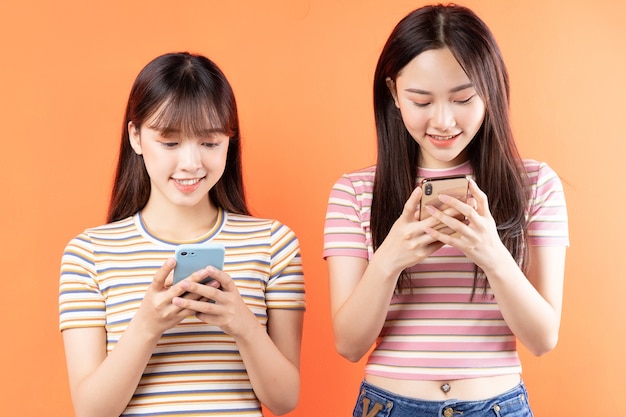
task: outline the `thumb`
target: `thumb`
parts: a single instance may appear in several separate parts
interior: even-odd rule
[[[411,194],[405,203],[403,211],[402,216],[406,216],[408,218],[418,220],[419,216],[420,202],[422,194],[422,190],[421,187],[416,187]]]
[[[176,264],[175,258],[168,258],[162,266],[158,269],[153,278],[151,285],[159,289],[163,289],[165,286],[166,279],[174,268]]]

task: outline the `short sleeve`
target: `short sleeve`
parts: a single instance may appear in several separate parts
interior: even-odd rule
[[[271,309],[280,309],[301,310],[305,310],[305,292],[303,268],[300,251],[299,242],[294,232],[289,228],[276,221],[272,223],[271,238],[271,256],[270,275],[265,294],[267,307]]]
[[[372,191],[370,182],[360,179],[356,181],[348,175],[343,175],[334,185],[330,192],[325,220],[323,257],[334,256],[348,256],[368,259],[368,249],[370,245],[371,238],[369,233]]]
[[[84,233],[71,240],[66,247],[63,254],[61,264],[59,292],[59,322],[60,330],[83,327],[105,327],[105,302],[96,280],[96,276],[93,246],[87,234]]]
[[[528,176],[531,183],[531,195],[528,219],[528,232],[529,244],[535,246],[569,246],[568,217],[564,192],[562,184],[557,174],[547,164],[526,162]]]

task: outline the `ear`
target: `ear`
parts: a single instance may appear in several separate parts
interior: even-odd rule
[[[386,82],[388,89],[389,89],[394,101],[396,107],[399,108],[399,105],[397,95],[396,85],[394,80],[393,80],[389,77],[386,78]]]
[[[128,122],[129,141],[131,146],[137,155],[142,155],[141,141],[140,134],[140,129],[131,121]]]

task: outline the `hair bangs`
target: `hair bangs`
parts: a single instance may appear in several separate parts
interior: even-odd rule
[[[228,107],[223,105],[219,108],[205,96],[203,97],[199,94],[176,94],[167,100],[160,108],[150,124],[150,127],[161,132],[164,137],[176,135],[181,135],[198,138],[207,137],[217,133],[224,134],[230,138],[236,134],[236,128],[233,124],[233,116]]]

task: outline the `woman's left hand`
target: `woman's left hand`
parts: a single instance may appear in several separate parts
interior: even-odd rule
[[[199,301],[188,298],[178,297],[173,299],[173,303],[179,307],[196,311],[196,317],[207,324],[218,326],[226,333],[236,338],[240,335],[244,335],[250,327],[259,325],[258,320],[245,303],[237,287],[229,274],[216,268],[210,267],[209,276],[215,280],[206,284],[183,279],[180,284],[186,292],[196,294],[202,297]]]
[[[425,206],[430,214],[456,233],[449,234],[443,233],[432,228],[428,228],[424,231],[437,240],[461,250],[467,257],[484,271],[488,270],[496,264],[503,255],[510,255],[508,251],[500,239],[495,222],[490,212],[487,196],[477,185],[474,181],[469,180],[469,189],[472,196],[466,203],[446,195],[440,195],[439,199],[446,205],[459,212],[465,217],[464,221],[453,217],[431,206]]]

